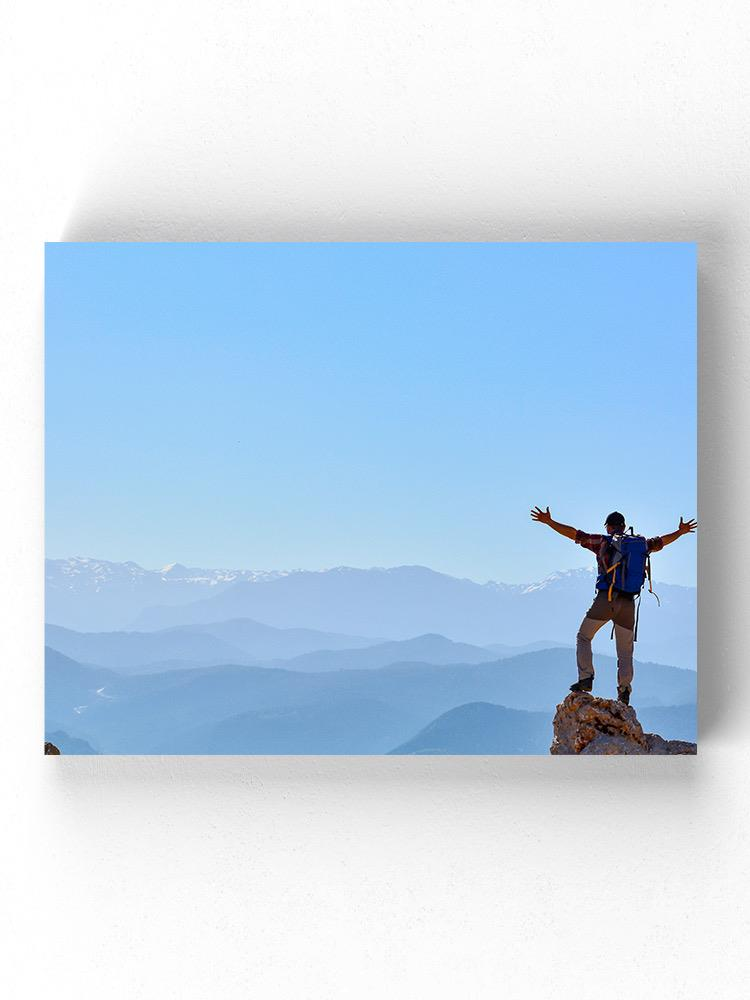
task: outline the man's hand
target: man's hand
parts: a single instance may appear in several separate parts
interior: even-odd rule
[[[536,521],[547,525],[557,532],[574,541],[576,537],[576,529],[571,526],[562,524],[552,519],[548,505],[544,511],[538,505],[531,510],[531,518]]]
[[[684,535],[695,531],[697,527],[697,522],[693,518],[685,522],[681,516],[678,529],[661,537],[664,546],[670,544]]]
[[[531,518],[534,520],[551,526],[553,520],[551,516],[549,506],[546,507],[546,510],[542,510],[538,505],[531,510]]]

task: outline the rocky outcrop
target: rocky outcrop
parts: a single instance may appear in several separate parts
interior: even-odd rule
[[[61,751],[56,745],[49,741],[45,741],[44,748],[44,755],[60,755]]]
[[[678,740],[666,740],[655,734],[644,733],[633,707],[627,706],[620,701],[598,698],[586,693],[571,693],[557,708],[553,722],[554,739],[549,752],[554,755],[616,755],[627,754],[650,755],[696,754],[697,744]]]

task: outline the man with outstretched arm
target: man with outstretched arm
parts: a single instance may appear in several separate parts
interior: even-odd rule
[[[571,691],[591,692],[593,686],[594,672],[591,640],[601,627],[609,621],[614,622],[618,672],[618,699],[629,705],[633,673],[633,663],[635,608],[634,594],[617,589],[614,585],[616,578],[614,567],[617,559],[612,536],[625,536],[626,521],[618,510],[609,514],[605,522],[605,534],[590,534],[554,520],[548,506],[543,510],[538,506],[531,510],[531,519],[549,526],[557,532],[596,554],[598,571],[595,599],[584,617],[576,637],[576,652],[579,681],[571,685]],[[647,554],[658,551],[682,536],[695,531],[697,524],[695,520],[684,521],[681,516],[678,528],[672,532],[645,540]]]

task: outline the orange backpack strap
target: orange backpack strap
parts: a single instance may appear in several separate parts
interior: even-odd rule
[[[612,573],[612,577],[608,591],[608,600],[611,604],[612,600],[612,595],[614,586],[617,564],[614,564],[613,566],[607,569],[607,573]]]

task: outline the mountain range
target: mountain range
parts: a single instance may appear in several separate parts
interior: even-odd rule
[[[345,669],[375,668],[397,662],[417,661],[435,664],[488,662],[527,651],[527,647],[494,646],[487,649],[453,641],[439,635],[425,635],[406,640],[382,642],[376,640],[304,629],[277,629],[245,618],[206,625],[176,627],[152,632],[126,632],[83,633],[53,625],[45,626],[45,641],[47,646],[82,663],[108,667],[127,674],[226,664],[284,666],[291,670],[312,672]],[[560,644],[541,642],[530,644],[530,649],[552,648]]]
[[[237,581],[269,580],[282,576],[284,572],[189,568],[177,563],[168,564],[159,570],[148,570],[131,561],[115,562],[84,557],[74,557],[66,559],[45,559],[46,621],[82,631],[104,631],[124,628],[144,609],[154,604],[177,605],[197,600],[209,594],[217,595]]]
[[[473,702],[453,708],[432,721],[409,740],[388,752],[395,755],[492,754],[538,754],[547,752],[550,741],[550,720],[546,713],[517,710],[485,702]]]
[[[390,751],[391,754],[407,755],[480,754],[543,754],[549,752],[550,738],[550,720],[546,713],[520,711],[484,702],[477,702],[459,706],[444,713],[430,723],[410,740]],[[695,709],[694,704],[640,710],[639,715],[644,731],[669,732],[669,738],[696,742]]]
[[[182,667],[193,665],[253,664],[302,656],[319,650],[350,651],[375,644],[377,640],[305,629],[279,629],[246,618],[206,625],[185,626],[149,632],[125,631],[83,633],[56,625],[47,625],[45,629],[45,644],[83,663],[92,663],[129,673],[162,668],[167,664]]]
[[[536,584],[479,583],[442,574],[421,566],[361,569],[342,567],[321,571],[203,570],[172,564],[158,571],[145,570],[134,563],[114,563],[80,558],[46,561],[47,622],[72,629],[91,632],[126,629],[143,633],[249,619],[277,629],[298,629],[369,638],[370,642],[409,639],[417,635],[440,634],[454,641],[481,647],[497,644],[520,646],[539,641],[540,634],[572,645],[577,627],[593,596],[593,568],[556,573]],[[640,658],[692,668],[696,665],[696,588],[656,583],[661,607],[646,593],[642,599],[637,651]],[[609,649],[608,630],[603,628],[595,643],[601,651]],[[226,634],[218,638],[237,646]],[[180,661],[181,655],[161,658]]]
[[[383,753],[407,743],[443,713],[470,703],[482,702],[529,713],[543,713],[549,727],[552,714],[571,680],[574,668],[571,650],[552,647],[490,662],[436,665],[427,663],[396,663],[381,667],[307,672],[275,667],[224,665],[127,676],[105,667],[85,665],[48,648],[46,660],[46,726],[49,731],[61,730],[104,753]],[[636,667],[638,709],[687,705],[694,718],[696,672],[653,663],[639,663]],[[595,690],[609,697],[614,693],[615,663],[610,657],[601,657]]]
[[[551,740],[551,717],[575,675],[574,633],[593,595],[593,571],[578,570],[556,573],[539,583],[516,585],[458,579],[420,566],[362,569],[343,567],[321,571],[204,570],[173,564],[152,572],[137,565],[79,558],[47,561],[45,729],[64,753],[345,754],[547,753]],[[695,662],[695,589],[659,584],[660,608],[646,595],[642,602],[633,700],[644,723],[668,739],[695,739],[696,683]],[[614,697],[616,669],[608,627],[595,640],[596,693]]]

